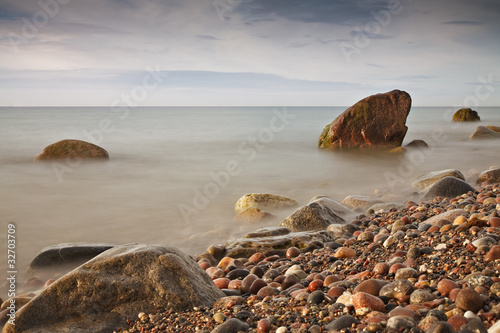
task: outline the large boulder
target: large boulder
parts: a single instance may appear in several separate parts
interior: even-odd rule
[[[452,121],[457,122],[465,122],[480,121],[480,117],[479,117],[478,113],[470,108],[463,108],[457,111],[456,111],[452,118]]]
[[[62,277],[45,289],[17,312],[15,326],[7,324],[2,333],[27,332],[47,333],[68,332],[90,333],[111,332],[115,327],[126,326],[126,319],[136,317],[139,312],[153,312],[159,308],[170,309],[177,311],[189,309],[195,306],[211,306],[216,300],[225,296],[213,283],[207,274],[189,256],[174,248],[157,245],[149,245],[128,244],[108,250]]]
[[[325,126],[318,143],[319,147],[329,149],[335,150],[357,148],[376,148],[391,149],[396,147],[400,147],[407,132],[406,119],[410,111],[411,105],[411,98],[409,94],[403,91],[398,90],[394,90],[389,92],[370,96],[358,102],[346,110],[331,123]]]
[[[484,126],[478,126],[475,131],[471,136],[470,138],[473,139],[485,139],[500,138],[500,132],[498,132]]]
[[[483,172],[479,175],[478,180],[477,179],[478,184],[491,184],[500,183],[500,168],[497,168],[489,170]]]
[[[349,195],[342,201],[342,205],[343,205],[355,211],[362,212],[364,212],[370,207],[377,204],[383,203],[383,200],[380,199],[376,197],[363,195]]]
[[[345,220],[355,216],[357,214],[343,205],[327,197],[323,197],[313,201],[306,205],[300,208],[282,221],[279,225],[289,229],[294,232],[301,231],[325,230],[330,224],[345,224],[350,221]]]
[[[54,160],[67,158],[79,160],[82,159],[109,159],[109,153],[104,149],[91,143],[84,141],[67,139],[65,140],[59,141],[44,148],[41,154],[35,157],[34,161]]]
[[[459,170],[451,169],[445,169],[447,170],[434,171],[422,176],[413,183],[412,186],[415,189],[419,190],[423,190],[445,177],[449,176],[461,179],[461,180],[465,180],[464,176]]]
[[[235,213],[238,214],[248,208],[252,207],[265,210],[267,209],[270,210],[278,208],[282,208],[295,207],[299,205],[297,201],[288,197],[283,196],[274,194],[270,194],[264,193],[265,194],[255,193],[246,194],[237,201],[235,205]]]
[[[466,193],[470,191],[476,191],[473,187],[464,181],[460,179],[453,177],[448,176],[443,178],[430,187],[428,191],[425,194],[422,199],[424,201],[428,201],[432,200],[436,197],[455,198],[453,197],[459,196]]]

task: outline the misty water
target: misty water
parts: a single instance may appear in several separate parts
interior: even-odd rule
[[[1,143],[0,162],[1,207],[0,214],[1,226],[0,237],[2,248],[6,248],[7,223],[16,223],[17,266],[21,273],[43,247],[61,243],[81,242],[128,243],[160,243],[177,247],[190,254],[202,252],[211,244],[242,236],[247,232],[263,226],[276,226],[290,211],[282,212],[276,219],[252,224],[233,222],[235,202],[246,193],[273,193],[289,196],[304,204],[317,195],[326,195],[338,201],[351,194],[392,195],[402,203],[412,196],[411,183],[426,172],[450,168],[459,169],[473,185],[477,173],[499,164],[500,140],[469,140],[478,124],[500,126],[500,113],[498,108],[478,108],[482,123],[451,123],[451,116],[457,108],[431,108],[413,107],[407,121],[408,131],[404,144],[414,139],[424,139],[431,148],[411,150],[404,154],[340,153],[318,150],[317,141],[323,127],[344,111],[344,107],[317,108],[313,107],[275,108],[137,108],[131,109],[87,108],[0,108]],[[68,138],[90,141],[106,149],[110,156],[109,162],[89,162],[67,161],[36,163],[31,162],[47,145]],[[0,257],[0,270],[5,271],[6,259],[6,255]]]

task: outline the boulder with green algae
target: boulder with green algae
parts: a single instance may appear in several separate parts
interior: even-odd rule
[[[98,146],[88,142],[79,140],[65,139],[67,140],[62,140],[48,146],[34,159],[35,162],[39,161],[52,160],[64,159],[68,158],[73,159],[102,159],[106,160],[109,159],[109,155],[106,150]]]
[[[66,332],[92,333],[111,332],[117,327],[126,325],[129,318],[136,318],[139,312],[151,313],[159,308],[169,309],[176,311],[191,309],[195,306],[210,306],[217,300],[225,296],[213,283],[210,278],[192,258],[178,250],[167,246],[130,244],[115,247],[104,252],[57,280],[16,312],[15,325],[6,324],[2,333],[32,332],[43,333]]]
[[[452,118],[452,121],[457,122],[467,122],[480,121],[480,117],[479,117],[478,113],[470,108],[463,108],[457,111],[456,111]]]
[[[235,213],[238,214],[248,208],[253,207],[264,210],[294,207],[298,206],[298,202],[295,200],[281,195],[262,193],[264,194],[256,193],[250,193],[245,195],[238,200],[235,205]]]
[[[362,149],[374,148],[389,149],[400,147],[408,129],[405,123],[411,107],[411,96],[406,92],[398,90],[394,90],[389,92],[370,96],[358,102],[346,110],[331,123],[325,127],[318,141],[319,148],[338,150],[357,148]]]

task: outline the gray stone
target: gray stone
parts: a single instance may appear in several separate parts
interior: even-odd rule
[[[455,330],[451,324],[445,321],[439,321],[435,323],[427,330],[426,329],[426,333],[455,333]]]
[[[498,331],[498,329],[494,330],[490,328],[490,330],[487,330],[484,324],[481,320],[477,319],[469,319],[469,322],[460,329],[463,331],[469,331],[475,333],[493,333]]]
[[[126,319],[136,317],[139,312],[152,312],[159,308],[171,309],[179,311],[189,309],[195,306],[212,306],[216,300],[225,296],[213,283],[208,275],[189,256],[174,248],[157,245],[126,244],[109,249],[56,281],[45,289],[17,312],[15,326],[6,325],[2,333],[27,332],[47,333],[62,332],[98,333],[111,331],[117,327],[126,325]]]
[[[422,199],[424,201],[428,201],[432,200],[436,197],[455,198],[453,197],[459,196],[466,193],[470,191],[476,191],[472,186],[460,179],[453,177],[444,177],[429,188],[429,189]]]
[[[472,276],[468,279],[467,284],[468,287],[474,289],[478,286],[492,287],[490,286],[492,286],[494,282],[492,278],[488,276],[480,275],[475,275],[477,276]]]
[[[325,328],[326,328],[328,332],[332,332],[339,331],[345,328],[351,327],[353,323],[354,324],[358,324],[359,322],[357,319],[352,316],[348,315],[344,315],[334,320],[328,324]]]
[[[484,237],[483,237],[472,242],[472,246],[473,245],[477,248],[482,246],[486,246],[490,247],[494,245],[497,245],[497,241],[493,238],[488,236]]]
[[[448,176],[457,178],[462,180],[466,180],[464,176],[459,170],[453,169],[445,169],[447,170],[434,171],[422,176],[413,183],[412,186],[415,189],[419,190],[423,190],[435,183],[441,179]]]
[[[245,332],[251,327],[246,323],[238,319],[234,318],[231,318],[211,331],[211,333],[226,333]]]
[[[343,225],[347,223],[346,218],[354,217],[355,213],[333,200],[328,198],[320,198],[300,208],[282,221],[279,226],[286,227],[292,231],[305,231],[324,230],[331,224]]]
[[[355,211],[364,212],[370,207],[376,204],[384,203],[382,202],[384,201],[380,199],[375,197],[363,195],[348,195],[342,202],[343,205]]]
[[[423,148],[427,148],[429,147],[427,143],[424,140],[416,139],[407,144],[404,148],[408,149],[409,148],[418,148],[422,149]]]
[[[410,295],[414,289],[413,285],[410,281],[406,280],[397,280],[388,284],[383,287],[382,288],[379,293],[379,296],[384,296],[390,298],[394,298],[398,299],[404,296]]]
[[[428,291],[422,289],[418,289],[414,291],[413,291],[411,295],[410,296],[410,303],[413,304],[421,304],[433,300],[437,297]]]
[[[425,230],[421,230],[420,226],[424,225],[428,225],[430,226],[434,225],[440,221],[443,220],[447,220],[451,222],[453,222],[457,217],[462,216],[460,215],[466,216],[468,215],[467,211],[466,211],[462,209],[455,209],[453,210],[447,211],[443,213],[433,216],[419,224],[419,228],[418,229],[422,231],[426,231]]]
[[[418,278],[419,274],[415,269],[411,268],[402,268],[397,270],[395,276],[395,280],[400,280],[414,278]]]

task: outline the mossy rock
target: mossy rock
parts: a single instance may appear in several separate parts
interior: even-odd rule
[[[59,141],[46,147],[42,152],[42,153],[35,157],[34,161],[56,160],[69,158],[72,159],[102,159],[109,160],[109,153],[104,149],[98,146],[88,142],[79,140],[66,139],[66,140]]]
[[[479,117],[478,113],[470,108],[463,108],[455,112],[452,118],[452,121],[457,122],[469,122],[480,121],[480,117]]]

